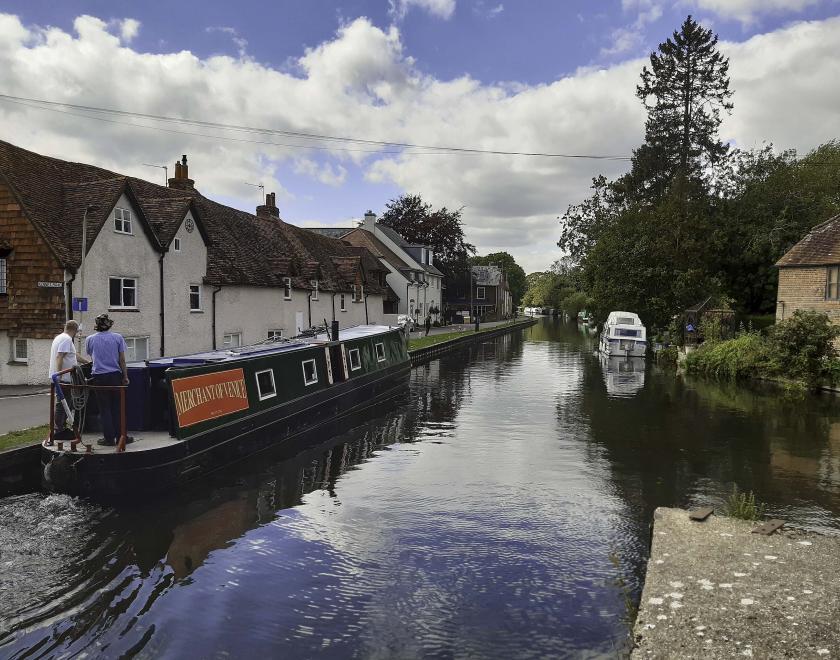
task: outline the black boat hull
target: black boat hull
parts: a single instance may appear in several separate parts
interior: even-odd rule
[[[329,422],[371,406],[396,395],[407,386],[411,366],[406,362],[353,380],[335,384],[330,388],[245,417],[181,441],[173,441],[170,446],[142,451],[90,455],[42,449],[43,485],[49,490],[113,502],[121,498],[135,498],[170,490],[264,450],[276,447],[306,433],[311,433]]]

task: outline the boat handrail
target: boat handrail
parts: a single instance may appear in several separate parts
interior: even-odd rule
[[[124,453],[127,440],[126,417],[126,397],[127,385],[91,385],[87,383],[67,383],[61,382],[61,388],[91,390],[118,390],[120,394],[120,437],[116,447],[116,453]],[[52,447],[55,443],[54,436],[56,393],[56,386],[59,382],[60,376],[74,372],[77,367],[72,367],[53,374],[50,384],[50,411],[49,436],[45,444]],[[77,452],[76,446],[82,441],[82,425],[81,422],[75,430],[76,436],[70,443],[70,452]],[[83,444],[86,449],[86,453],[92,453],[93,449],[91,444]],[[63,442],[58,441],[58,449],[63,451]],[[63,397],[63,391],[59,396]]]

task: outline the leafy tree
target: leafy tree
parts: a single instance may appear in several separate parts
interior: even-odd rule
[[[506,252],[497,252],[482,256],[472,256],[469,261],[473,265],[495,265],[500,267],[506,275],[513,300],[513,304],[516,305],[521,301],[526,289],[526,276],[524,270],[519,266],[511,255]]]
[[[435,210],[418,195],[405,194],[388,202],[380,220],[385,225],[396,231],[410,242],[428,245],[434,249],[436,262],[444,271],[450,274],[466,271],[469,257],[475,253],[475,246],[465,241],[462,224],[462,209],[451,211],[445,207]]]
[[[718,37],[688,16],[679,32],[675,32],[650,55],[650,65],[643,68],[636,94],[649,112],[645,128],[645,144],[635,152],[631,179],[658,198],[678,179],[700,181],[709,166],[720,164],[728,155],[728,146],[719,140],[718,131],[721,121],[721,111],[730,112],[732,107],[728,73],[728,60],[717,49]]]

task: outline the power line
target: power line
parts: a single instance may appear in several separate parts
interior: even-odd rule
[[[256,127],[166,116],[37,99],[4,94],[0,94],[0,99],[32,108],[50,110],[81,117],[154,130],[191,134],[187,132],[177,131],[160,127],[121,122],[83,114],[75,114],[61,108],[131,118],[196,126],[212,129],[281,136],[309,140],[325,141],[404,149],[422,149],[430,151],[429,155],[437,153],[521,156],[552,158],[605,160],[630,160],[629,156],[621,156],[497,150],[452,146],[427,145],[392,141],[384,141],[306,132]],[[331,150],[346,150],[335,147],[325,147],[313,145],[266,143],[297,148],[319,148]],[[229,136],[197,134],[202,137],[208,137],[242,142],[263,143],[259,141],[234,138]],[[374,153],[382,153],[382,150],[369,150]]]

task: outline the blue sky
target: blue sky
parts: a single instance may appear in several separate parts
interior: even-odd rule
[[[586,1],[400,0],[331,3],[323,1],[210,3],[184,0],[177,2],[3,2],[0,12],[0,93],[190,118],[384,140],[514,150],[628,154],[641,138],[644,117],[632,92],[644,57],[691,13],[718,33],[731,58],[736,111],[724,127],[724,137],[744,147],[759,146],[764,141],[805,150],[838,135],[836,94],[825,88],[836,87],[839,2],[835,0],[632,0]],[[566,163],[520,158],[369,154],[259,146],[103,124],[0,102],[0,137],[36,150],[158,180],[159,173],[141,166],[143,162],[172,162],[182,153],[190,153],[191,173],[205,194],[246,209],[256,204],[258,194],[246,181],[277,190],[283,218],[298,224],[348,224],[369,208],[378,212],[400,192],[419,192],[435,206],[464,207],[469,239],[483,251],[509,249],[529,271],[544,268],[557,256],[557,216],[587,194],[587,181],[597,173],[619,174],[623,163]]]

